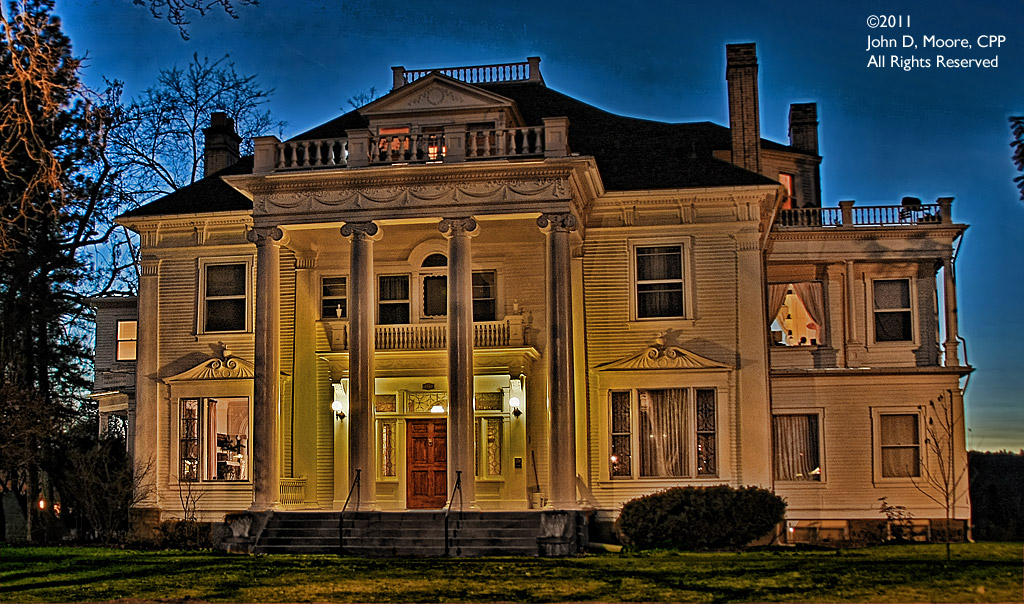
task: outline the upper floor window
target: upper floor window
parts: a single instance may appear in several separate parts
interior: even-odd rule
[[[717,432],[716,407],[716,390],[709,388],[672,388],[609,392],[610,420],[610,442],[609,473],[610,477],[632,477],[643,478],[713,476],[717,474],[716,436]]]
[[[682,244],[673,245],[639,246],[634,248],[635,258],[635,314],[637,319],[676,317],[685,317],[683,267],[684,250]]]
[[[909,341],[913,340],[911,297],[911,285],[909,279],[880,279],[873,281],[873,298],[875,341],[880,342]]]
[[[475,271],[472,275],[473,305],[473,320],[477,322],[496,320],[497,295],[496,288],[496,271]]]
[[[116,361],[133,361],[137,360],[137,320],[125,320],[123,321],[117,321]]]
[[[811,346],[823,343],[825,332],[824,324],[825,316],[825,306],[822,283],[818,282],[799,282],[795,283],[774,283],[769,285],[769,316],[773,318],[770,327],[773,344],[785,346]]]
[[[410,323],[409,275],[381,275],[378,280],[378,324],[406,324]]]
[[[773,416],[774,468],[776,481],[822,481],[820,433],[819,428],[819,414],[813,414],[789,414]]]
[[[782,205],[781,209],[792,209],[794,204],[793,196],[794,186],[794,178],[793,174],[779,172],[778,177],[778,181],[782,184],[786,191],[786,198]]]
[[[202,313],[201,322],[203,332],[216,332],[245,331],[248,327],[249,294],[250,289],[249,284],[250,264],[246,261],[240,262],[221,262],[204,264],[201,274],[203,281],[201,285],[202,297],[201,309]]]
[[[322,305],[321,318],[343,318],[347,317],[347,282],[345,277],[324,277],[322,280],[322,295],[321,299]]]
[[[920,415],[916,413],[878,413],[877,421],[878,448],[876,452],[879,462],[878,472],[882,478],[911,478],[921,476],[920,466],[921,457]]]

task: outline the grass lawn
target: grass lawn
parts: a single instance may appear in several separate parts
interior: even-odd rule
[[[607,554],[567,559],[502,558],[468,559],[370,559],[329,556],[243,556],[208,552],[132,551],[92,548],[0,547],[0,602],[92,602],[128,598],[193,598],[214,602],[564,602],[568,601],[799,602],[1022,602],[1022,544],[954,544],[952,564],[946,565],[943,545],[894,546],[832,551],[780,550],[705,554],[662,552],[646,554]]]

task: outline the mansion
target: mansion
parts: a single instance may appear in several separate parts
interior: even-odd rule
[[[151,490],[139,511],[155,519],[181,517],[186,486],[201,518],[218,521],[230,512],[468,510],[495,512],[562,510],[592,512],[590,522],[606,529],[625,501],[674,486],[761,486],[785,498],[789,541],[845,541],[870,523],[884,522],[878,500],[907,507],[921,531],[969,522],[961,380],[969,373],[958,335],[953,251],[966,226],[953,221],[951,197],[928,204],[912,197],[888,205],[822,204],[817,108],[811,103],[791,105],[786,143],[760,138],[757,57],[753,43],[726,47],[729,124],[657,122],[613,115],[547,87],[537,58],[505,65],[393,71],[393,87],[387,95],[290,139],[256,138],[254,156],[242,157],[232,119],[216,112],[206,134],[206,178],[118,218],[139,236],[141,260],[138,298],[97,299],[96,394],[102,414],[126,417],[131,451]],[[951,478],[947,510],[937,478]]]

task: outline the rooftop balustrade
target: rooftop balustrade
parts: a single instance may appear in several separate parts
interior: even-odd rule
[[[343,138],[299,140],[281,142],[274,136],[258,137],[255,141],[255,157],[254,174],[273,172],[407,164],[446,163],[501,159],[561,157],[569,154],[567,143],[568,120],[564,118],[545,118],[543,126],[522,126],[503,128],[467,129],[464,125],[446,126],[443,132],[429,133],[414,132],[394,134],[378,134],[368,130],[353,131]]]
[[[939,198],[936,204],[924,204],[904,203],[900,205],[855,207],[855,201],[841,201],[838,208],[805,208],[780,210],[776,220],[776,228],[830,228],[938,225],[947,225],[952,223],[951,212],[952,198]]]

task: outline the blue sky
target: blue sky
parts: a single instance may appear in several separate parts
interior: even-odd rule
[[[339,115],[350,96],[373,87],[384,93],[390,88],[392,65],[419,68],[510,62],[540,55],[545,79],[550,87],[615,113],[668,121],[713,121],[727,125],[724,45],[752,41],[758,43],[762,136],[786,142],[789,103],[815,101],[819,107],[824,205],[852,198],[860,205],[892,204],[908,194],[932,203],[939,196],[955,196],[954,219],[970,224],[957,263],[961,332],[968,342],[968,361],[977,368],[967,389],[968,445],[976,450],[1024,449],[1024,314],[1015,307],[1024,296],[1024,207],[1014,187],[1007,116],[1024,114],[1024,7],[1019,0],[973,3],[952,0],[856,3],[792,1],[787,3],[601,2],[520,0],[514,3],[486,3],[461,0],[419,2],[264,0],[257,7],[239,7],[237,21],[219,13],[193,19],[190,41],[182,41],[175,28],[127,0],[58,0],[57,10],[78,54],[89,54],[86,82],[99,87],[102,77],[122,79],[129,97],[151,85],[159,69],[187,64],[194,52],[215,59],[228,54],[242,74],[256,74],[263,86],[275,89],[271,110],[289,123],[285,135],[297,133]],[[969,39],[973,49],[890,49],[884,54],[931,59],[930,69],[868,68],[867,39],[881,34],[901,40],[903,35]],[[998,58],[998,68],[937,68],[936,54],[961,58]],[[867,27],[871,15],[903,16],[911,26],[886,30]],[[1000,48],[978,49],[977,38],[983,35],[1007,36]]]

